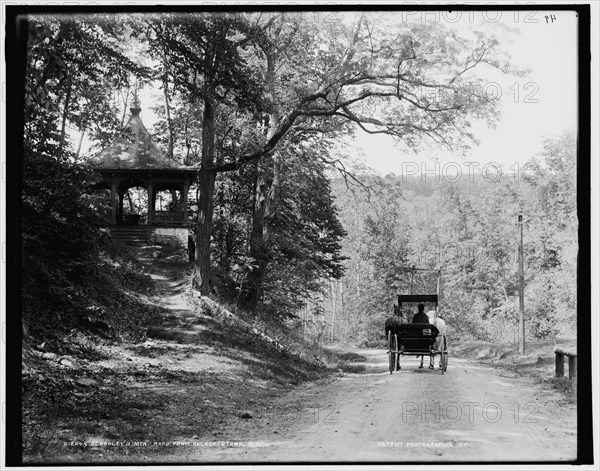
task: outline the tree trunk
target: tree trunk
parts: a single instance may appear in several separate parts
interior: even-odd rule
[[[334,342],[334,334],[336,314],[336,300],[337,296],[336,281],[330,279],[330,291],[332,294],[332,316],[331,327],[330,342]]]
[[[269,246],[272,234],[272,224],[277,216],[279,188],[281,183],[280,170],[280,158],[278,152],[274,151],[270,156],[265,156],[262,171],[258,165],[259,172],[256,197],[257,202],[252,221],[250,252],[251,257],[256,261],[256,265],[248,273],[246,283],[247,293],[245,299],[246,308],[254,309],[260,299],[262,279],[266,271],[269,259]],[[279,109],[275,93],[275,76],[276,54],[273,48],[266,50],[267,62],[266,80],[267,88],[267,97],[270,107],[268,129],[266,140],[270,140],[279,125]]]
[[[76,157],[79,158],[81,152],[82,144],[86,131],[86,127],[84,127],[81,132],[81,134],[78,145],[76,153]]]
[[[196,239],[194,276],[193,285],[204,296],[209,295],[211,288],[211,240],[213,220],[214,198],[214,191],[216,175],[214,167],[215,145],[215,111],[216,103],[215,99],[216,93],[215,71],[218,67],[222,52],[220,48],[227,33],[226,29],[219,31],[217,35],[210,38],[204,57],[204,76],[202,134],[201,164],[198,174],[198,185],[199,189],[198,202],[198,215]]]
[[[198,200],[198,216],[196,240],[195,268],[193,286],[199,290],[202,295],[208,295],[210,291],[211,271],[211,261],[210,252],[213,212],[213,197],[215,182],[215,174],[213,168],[214,147],[215,139],[215,110],[211,90],[207,90],[204,104],[202,130],[202,143],[201,164],[198,176],[199,195]]]
[[[126,193],[126,194],[128,201],[131,212],[133,213],[135,210],[131,197],[131,196],[128,189]]]
[[[72,88],[72,84],[70,80],[68,82],[68,86],[66,94],[64,107],[63,112],[61,129],[60,146],[63,150],[64,145],[66,130],[66,124],[70,102]]]
[[[256,203],[252,219],[252,226],[250,238],[250,255],[255,260],[255,264],[247,274],[246,287],[245,306],[250,309],[254,309],[260,297],[261,291],[261,281],[268,264],[268,251],[267,242],[265,238],[265,233],[269,234],[269,228],[265,228],[265,214],[267,210],[267,200],[269,196],[269,188],[268,177],[269,169],[264,166],[261,171],[259,164],[257,182],[256,187],[257,187],[255,199]],[[270,160],[266,158],[264,164]]]
[[[121,128],[123,128],[127,114],[129,98],[130,91],[130,87],[128,86],[125,93],[125,97],[123,101],[124,105],[124,107],[121,122]]]
[[[340,317],[343,317],[344,313],[344,294],[343,283],[340,279],[339,283],[340,299]]]
[[[165,71],[162,78],[163,80],[163,86],[164,102],[166,118],[167,122],[168,134],[168,140],[167,153],[170,159],[174,159],[174,152],[173,129],[170,111],[170,105],[168,91],[168,77]],[[167,68],[167,62],[165,57],[164,67]]]
[[[186,155],[184,161],[184,165],[190,165],[192,164],[190,160],[191,145],[190,137],[188,131],[188,118],[187,115],[184,124],[184,136],[186,148]]]
[[[270,252],[270,245],[272,238],[272,224],[275,220],[277,215],[278,197],[280,182],[279,156],[276,152],[272,157],[266,157],[262,160],[266,164],[259,175],[257,184],[256,205],[252,221],[250,252],[251,257],[255,260],[256,264],[249,273],[247,279],[247,294],[245,300],[246,307],[253,310],[260,299],[262,279],[268,267]]]

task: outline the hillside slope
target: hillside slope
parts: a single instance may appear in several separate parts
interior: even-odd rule
[[[277,341],[208,298],[199,298],[187,283],[189,267],[175,254],[149,247],[141,258],[144,274],[152,279],[151,285],[134,295],[139,302],[158,309],[151,326],[142,328],[144,334],[137,337],[102,338],[75,329],[57,345],[24,346],[23,374],[23,423],[24,461],[28,463],[145,462],[165,460],[172,450],[167,448],[147,449],[123,443],[151,441],[170,442],[195,438],[218,439],[220,427],[233,422],[250,420],[267,412],[274,398],[307,381],[322,379],[345,365],[344,359],[329,351],[294,338],[293,350],[287,346],[285,326],[272,326],[280,337]],[[291,345],[294,332],[287,332]]]

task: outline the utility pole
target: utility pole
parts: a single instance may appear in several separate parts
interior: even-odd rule
[[[438,269],[437,278],[437,282],[436,293],[438,297],[438,304],[436,308],[437,314],[438,318],[440,314],[439,310],[439,306],[441,303],[441,292],[442,286],[441,273],[441,269],[442,268]]]
[[[334,331],[336,312],[336,297],[337,292],[336,288],[336,284],[335,280],[331,279],[330,280],[330,290],[332,294],[332,318],[331,325],[330,342],[333,342],[334,338]]]
[[[523,215],[519,213],[518,220],[520,227],[519,262],[519,303],[519,324],[518,334],[519,339],[518,354],[525,354],[525,334],[524,311],[524,289],[525,285],[524,280],[524,263],[523,240]]]
[[[340,302],[340,317],[343,317],[344,315],[344,292],[343,281],[341,280],[339,280],[339,284]]]

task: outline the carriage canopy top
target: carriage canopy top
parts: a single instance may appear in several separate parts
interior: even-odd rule
[[[438,303],[438,294],[409,294],[407,295],[398,295],[398,302],[400,306],[402,303],[411,302],[427,302]]]

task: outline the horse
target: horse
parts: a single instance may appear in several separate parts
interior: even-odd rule
[[[394,315],[385,320],[385,335],[387,340],[388,334],[391,331],[393,335],[399,332],[400,325],[403,323],[402,322],[399,316]]]
[[[387,341],[389,333],[393,334],[397,334],[400,332],[400,328],[402,321],[399,315],[394,315],[385,320],[385,336]],[[399,363],[396,369],[400,369]]]
[[[429,318],[430,324],[434,325],[438,330],[438,339],[440,339],[446,335],[446,326],[445,321],[441,318],[437,316],[437,310],[431,310],[426,313]],[[429,369],[434,369],[434,358],[430,354],[430,362]],[[422,355],[420,364],[419,368],[423,368],[424,355]],[[438,345],[441,343],[437,340]]]

